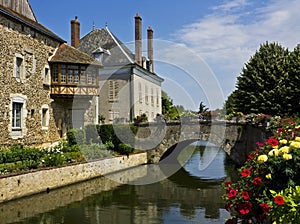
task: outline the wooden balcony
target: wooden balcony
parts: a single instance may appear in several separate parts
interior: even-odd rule
[[[90,96],[94,96],[98,95],[98,71],[97,67],[91,67],[87,68],[86,66],[62,65],[54,65],[51,69],[51,97],[65,97]]]

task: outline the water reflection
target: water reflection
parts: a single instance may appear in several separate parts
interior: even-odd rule
[[[218,147],[209,146],[205,151],[205,147],[201,147],[197,150],[194,151],[193,155],[184,166],[184,169],[192,176],[200,178],[202,180],[220,180],[224,179],[227,175],[226,175],[224,163],[225,161],[225,154],[222,149],[216,148]],[[194,164],[198,164],[197,166]]]
[[[90,181],[53,191],[48,194],[43,194],[28,198],[0,205],[0,217],[1,223],[49,224],[97,224],[101,223],[110,224],[129,224],[134,223],[157,224],[164,223],[168,224],[179,223],[223,223],[228,214],[224,209],[224,203],[221,198],[223,191],[219,182],[227,176],[229,167],[224,162],[225,155],[223,151],[218,152],[216,157],[209,168],[199,172],[199,162],[211,154],[205,151],[218,149],[207,147],[205,150],[198,148],[184,167],[169,178],[153,184],[145,185],[122,185],[109,179],[103,178],[98,178]],[[136,172],[147,173],[147,166],[137,168]],[[208,181],[210,177],[219,181]]]

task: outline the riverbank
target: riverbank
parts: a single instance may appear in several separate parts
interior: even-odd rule
[[[107,158],[91,162],[78,164],[55,168],[40,170],[35,171],[18,175],[13,175],[0,178],[0,203],[24,197],[43,192],[48,192],[54,189],[102,176],[114,173],[121,170],[125,170],[134,167],[148,163],[147,162],[147,155],[146,151],[141,153],[133,154],[129,156],[118,156],[110,158]]]

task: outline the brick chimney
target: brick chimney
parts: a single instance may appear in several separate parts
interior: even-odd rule
[[[149,26],[147,30],[147,35],[148,51],[148,56],[150,63],[150,71],[153,72],[154,72],[154,68],[153,51],[153,30],[151,26]]]
[[[78,20],[78,18],[76,15],[74,20],[71,20],[71,46],[75,47],[76,49],[79,46],[80,42],[80,24]]]
[[[136,63],[142,66],[142,18],[141,18],[139,13],[137,13],[135,17],[135,59]]]

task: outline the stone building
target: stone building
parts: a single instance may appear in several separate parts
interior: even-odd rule
[[[135,53],[133,53],[106,27],[102,29],[95,29],[80,39],[80,23],[76,24],[72,23],[72,45],[82,51],[92,56],[97,60],[102,63],[104,67],[100,70],[99,83],[99,114],[105,116],[105,123],[122,122],[131,121],[138,116],[145,114],[148,116],[149,121],[153,121],[157,114],[162,114],[161,97],[161,85],[163,79],[154,73],[153,46],[153,31],[150,26],[147,31],[148,37],[148,58],[142,56],[142,19],[138,13],[135,17]]]
[[[31,7],[27,0],[0,0],[0,82],[1,86],[0,91],[0,145],[8,145],[21,143],[28,145],[40,145],[57,141],[71,125],[74,116],[81,116],[80,121],[74,126],[82,126],[82,122],[89,123],[94,123],[97,110],[96,106],[97,102],[95,95],[98,95],[97,73],[101,64],[97,62],[90,56],[82,52],[65,44],[65,41],[42,25],[38,23]],[[80,103],[82,100],[89,101],[79,107],[75,106],[76,112],[73,112],[73,101],[78,98]],[[70,53],[76,55],[76,59],[69,57]]]

